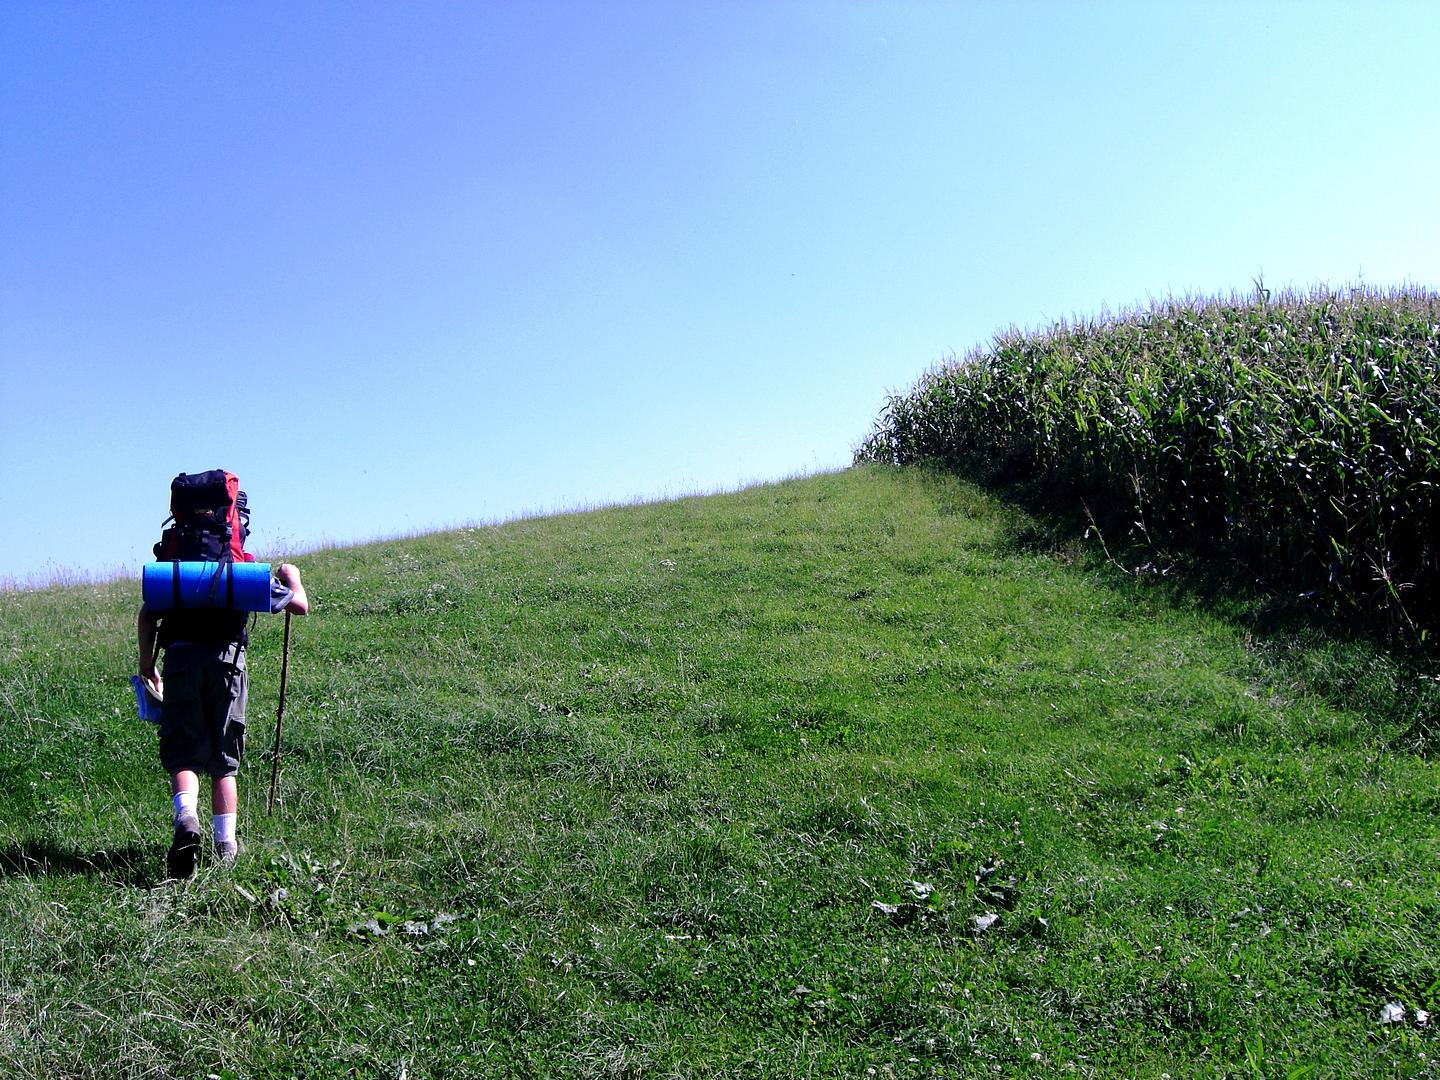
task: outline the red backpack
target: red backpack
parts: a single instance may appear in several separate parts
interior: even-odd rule
[[[250,518],[245,492],[239,490],[239,481],[235,475],[222,470],[212,470],[196,474],[180,473],[171,483],[171,517],[166,520],[160,541],[153,547],[156,559],[162,561],[254,562],[254,556],[244,550]]]

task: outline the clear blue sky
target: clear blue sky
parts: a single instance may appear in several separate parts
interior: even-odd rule
[[[1031,327],[1174,294],[1247,292],[1258,274],[1271,286],[1440,283],[1440,5],[1432,3],[1020,3],[504,2],[70,3],[11,0],[0,14],[0,579],[139,570],[159,530],[173,474],[223,466],[239,474],[255,509],[255,548],[284,551],[569,507],[712,490],[845,464],[885,400],[949,353],[963,353],[1006,326]]]

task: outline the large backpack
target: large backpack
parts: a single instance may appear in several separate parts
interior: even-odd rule
[[[162,561],[254,562],[254,556],[244,550],[250,519],[245,492],[240,491],[238,477],[221,469],[194,474],[181,473],[171,482],[171,517],[165,521],[160,541],[153,546],[156,559]],[[167,612],[160,618],[160,644],[167,647],[175,641],[228,642],[246,643],[246,612],[220,609],[189,609]]]
[[[153,552],[159,561],[253,562],[255,557],[244,550],[250,518],[245,493],[239,489],[239,480],[234,474],[218,469],[195,474],[180,473],[171,483],[171,515]]]

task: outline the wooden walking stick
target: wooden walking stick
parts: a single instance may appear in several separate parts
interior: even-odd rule
[[[285,614],[283,653],[279,693],[279,700],[272,755],[272,767],[268,803],[267,816],[273,816],[277,789],[281,746],[282,728],[286,699],[291,620],[291,613],[287,610]]]

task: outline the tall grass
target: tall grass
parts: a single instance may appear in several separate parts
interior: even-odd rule
[[[1038,333],[1001,333],[990,346],[929,371],[908,393],[892,396],[856,458],[904,464],[932,458],[1007,475],[1041,477],[1056,490],[1082,497],[1105,522],[1124,521],[1137,535],[1157,544],[1224,548],[1287,587],[1324,593],[1359,607],[1377,606],[1407,627],[1436,607],[1440,566],[1440,295],[1421,289],[1273,295],[1259,284],[1253,297],[1224,300],[1177,300],[1107,319],[1060,325]]]

